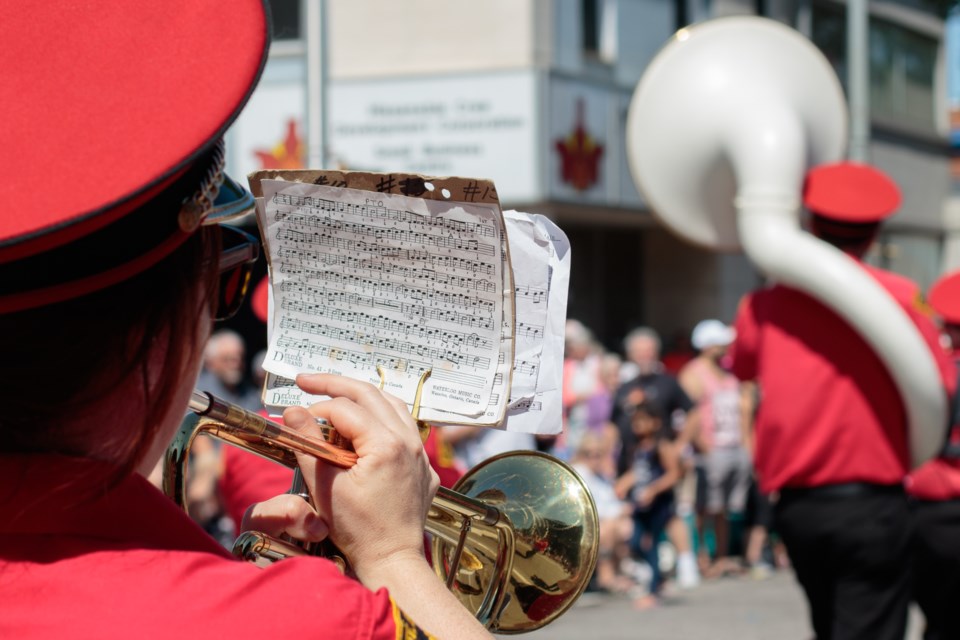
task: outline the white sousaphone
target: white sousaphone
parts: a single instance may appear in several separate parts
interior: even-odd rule
[[[838,313],[862,335],[883,361],[901,394],[907,414],[911,457],[915,466],[934,456],[942,445],[947,418],[947,400],[935,362],[918,330],[898,303],[869,274],[847,255],[800,229],[800,196],[805,173],[813,165],[841,160],[847,140],[846,106],[841,86],[827,60],[805,36],[778,22],[760,17],[733,17],[713,20],[679,31],[650,63],[631,100],[627,125],[627,149],[633,178],[656,216],[670,229],[693,243],[719,250],[743,250],[760,271],[777,281],[808,293]]]

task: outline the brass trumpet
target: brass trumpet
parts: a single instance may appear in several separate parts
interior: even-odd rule
[[[580,596],[592,576],[597,559],[599,528],[595,504],[581,477],[566,464],[541,452],[516,451],[496,456],[471,469],[452,490],[440,487],[430,508],[426,528],[430,534],[433,570],[490,631],[504,635],[536,630],[563,614]],[[307,436],[203,392],[195,392],[185,419],[165,456],[163,483],[165,493],[186,510],[185,484],[190,445],[201,432],[299,471],[294,452],[305,453],[347,469],[358,459],[331,426],[323,427],[324,439]],[[246,532],[234,544],[234,554],[244,558],[275,560],[308,552],[293,542],[278,540],[262,533]]]

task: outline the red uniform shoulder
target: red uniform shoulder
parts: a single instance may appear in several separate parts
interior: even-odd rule
[[[918,284],[912,280],[902,275],[864,264],[864,268],[894,296],[901,304],[911,307],[926,314],[927,310],[922,292]]]

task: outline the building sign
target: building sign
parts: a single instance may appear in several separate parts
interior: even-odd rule
[[[535,77],[532,72],[491,73],[468,76],[332,82],[329,88],[328,107],[329,118],[328,129],[330,164],[352,170],[422,173],[428,175],[487,178],[494,181],[502,202],[521,202],[537,200],[539,195],[536,154]]]
[[[618,87],[603,86],[571,78],[552,76],[548,85],[548,95],[545,100],[548,129],[542,150],[544,158],[549,200],[633,209],[643,205],[630,176],[624,149],[626,112],[631,93]]]
[[[287,170],[305,168],[305,144],[298,130],[298,124],[296,119],[288,119],[286,134],[281,141],[269,149],[259,150],[254,150],[254,154],[258,157],[261,169]]]
[[[302,83],[295,80],[287,82],[264,82],[257,88],[235,124],[231,127],[227,141],[228,169],[234,176],[241,177],[260,169],[286,169],[303,168],[306,155],[304,137],[305,91]]]
[[[584,103],[581,98],[577,104],[577,111],[576,122],[572,132],[566,137],[556,141],[555,147],[561,158],[561,180],[579,191],[586,190],[598,182],[599,162],[604,150],[604,146],[593,138],[585,129],[584,118]]]

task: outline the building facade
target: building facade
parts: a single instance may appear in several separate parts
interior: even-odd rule
[[[678,28],[713,17],[759,13],[794,26],[820,46],[843,80],[845,73],[844,3],[829,0],[492,0],[482,3],[412,0],[400,3],[381,0],[273,0],[276,41],[262,82],[245,113],[229,133],[230,165],[235,172],[322,163],[329,168],[489,178],[495,182],[503,207],[548,215],[564,229],[571,241],[573,256],[568,316],[585,322],[609,348],[618,349],[623,336],[636,325],[654,326],[668,342],[706,316],[732,320],[740,296],[762,280],[742,255],[721,254],[689,245],[666,231],[633,185],[626,158],[625,127],[630,98],[648,62]],[[944,23],[937,6],[917,2],[870,2],[871,161],[891,173],[902,187],[905,203],[884,234],[872,260],[929,284],[942,269],[953,234],[960,236],[960,215],[951,215]]]

